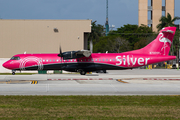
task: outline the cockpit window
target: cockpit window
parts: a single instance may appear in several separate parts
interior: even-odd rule
[[[20,60],[20,57],[16,56],[14,56],[9,60]]]

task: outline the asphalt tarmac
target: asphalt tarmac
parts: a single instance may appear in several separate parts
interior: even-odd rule
[[[180,70],[174,69],[155,69],[151,70],[141,69],[134,69],[132,70],[109,70],[107,74],[101,73],[95,73],[84,75],[74,74],[53,74],[37,75],[39,74],[31,75],[0,75],[0,95],[180,95]]]

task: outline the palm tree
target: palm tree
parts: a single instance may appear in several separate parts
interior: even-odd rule
[[[175,21],[180,19],[180,17],[174,17],[173,20],[171,16],[168,12],[167,17],[166,16],[162,16],[159,21],[160,23],[156,26],[159,32],[162,28],[169,26],[175,26],[174,21],[175,23]]]

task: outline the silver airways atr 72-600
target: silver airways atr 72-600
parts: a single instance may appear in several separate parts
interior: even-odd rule
[[[63,70],[73,72],[80,72],[81,75],[85,75],[87,71],[88,72],[100,70],[114,70],[129,69],[142,66],[156,63],[171,60],[176,59],[176,56],[168,56],[169,52],[173,39],[176,29],[176,27],[166,27],[161,30],[156,39],[152,41],[152,42],[143,48],[142,49],[130,51],[122,53],[90,53],[89,51],[85,50],[77,51],[61,52],[61,48],[59,54],[19,54],[15,55],[9,60],[3,64],[3,67],[12,70],[12,74],[15,74],[15,71],[20,70]]]

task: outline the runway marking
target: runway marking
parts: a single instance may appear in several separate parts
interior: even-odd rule
[[[6,83],[6,81],[1,81],[0,84]]]
[[[31,81],[31,84],[38,84],[38,81]]]
[[[180,79],[170,78],[143,78],[143,80],[173,80],[180,81]]]
[[[118,82],[125,83],[129,83],[121,80],[121,79],[117,79]]]
[[[3,83],[8,84],[17,84],[17,83],[21,84],[22,83],[27,83],[31,81],[27,80],[7,80],[5,81],[0,81],[0,84],[5,84]]]
[[[64,78],[60,79],[46,79],[49,80],[53,80],[51,81],[55,80],[53,81],[60,80],[113,80],[113,78]]]

